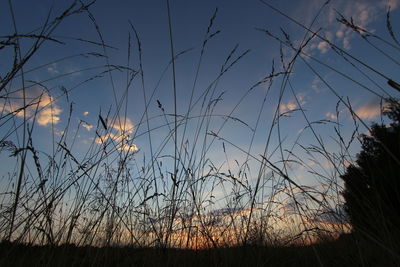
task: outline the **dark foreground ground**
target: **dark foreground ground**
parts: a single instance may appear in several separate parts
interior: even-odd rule
[[[314,266],[400,266],[400,260],[398,252],[393,254],[370,244],[355,241],[352,236],[348,235],[335,241],[300,247],[268,247],[252,246],[194,251],[190,250],[137,248],[106,248],[63,246],[51,247],[19,245],[5,242],[0,243],[0,266],[104,266],[191,266]]]

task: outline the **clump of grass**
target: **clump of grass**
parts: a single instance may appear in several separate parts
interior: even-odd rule
[[[237,45],[227,51],[219,71],[204,85],[199,81],[209,47],[224,32],[217,29],[218,9],[212,13],[202,41],[197,49],[175,52],[169,0],[167,8],[171,57],[154,88],[147,84],[144,60],[147,51],[140,38],[140,31],[131,22],[127,40],[127,64],[122,66],[113,64],[110,52],[116,50],[106,42],[100,27],[90,9],[94,2],[87,4],[76,1],[63,12],[53,18],[51,12],[43,27],[26,34],[15,32],[2,38],[0,45],[5,48],[15,48],[10,69],[0,80],[0,90],[3,108],[0,119],[0,153],[10,155],[16,163],[0,195],[0,227],[5,264],[24,265],[39,249],[44,257],[37,257],[37,264],[49,265],[60,264],[63,257],[71,259],[70,265],[97,264],[124,264],[159,265],[166,262],[171,265],[207,265],[230,266],[241,263],[294,265],[300,262],[309,265],[327,265],[338,256],[335,263],[356,264],[380,260],[376,253],[368,254],[373,245],[361,244],[350,235],[343,235],[351,230],[343,207],[341,175],[353,158],[351,149],[360,134],[360,126],[369,127],[354,111],[351,101],[342,96],[320,72],[325,68],[383,100],[393,95],[361,69],[372,71],[396,90],[399,84],[382,72],[328,40],[318,31],[312,29],[328,3],[323,4],[310,25],[300,23],[267,2],[262,2],[305,30],[304,36],[298,43],[282,28],[282,36],[265,29],[258,29],[281,44],[280,68],[273,61],[270,73],[244,90],[242,96],[223,114],[217,113],[226,93],[220,86],[221,81],[251,52]],[[93,50],[57,59],[29,69],[26,65],[45,43],[66,43],[63,39],[54,37],[53,32],[69,16],[87,16],[100,41],[71,38],[91,45]],[[331,91],[337,102],[335,120],[312,121],[300,98],[292,76],[298,64],[306,67]],[[113,102],[108,110],[99,110],[96,126],[82,120],[74,124],[74,105],[70,98],[73,91],[98,80],[107,80],[112,92]],[[69,77],[78,71],[62,73],[44,80],[32,81],[25,76],[57,63],[77,59],[93,59],[98,64],[78,70],[89,75],[72,86],[54,86],[53,81]],[[316,38],[325,41],[340,59],[373,82],[373,88],[307,52],[307,48]],[[194,66],[194,77],[187,106],[177,102],[178,93],[176,66],[187,53],[197,53],[197,62]],[[368,40],[374,38],[398,49],[398,44],[388,11],[387,26],[394,43],[360,28],[353,21],[340,16],[339,22],[356,31],[370,45],[393,61],[393,57]],[[262,148],[255,148],[254,142],[274,90],[278,91],[278,100],[272,104],[275,108]],[[262,100],[254,121],[245,121],[236,113],[246,99],[262,90]],[[38,147],[36,131],[43,111],[51,112],[51,140],[48,148]],[[283,126],[292,114],[299,114],[304,120],[304,130],[289,144],[282,135]],[[144,109],[134,126],[128,117],[133,84],[139,84]],[[242,147],[223,131],[232,126],[247,128],[251,141]],[[70,108],[63,131],[57,129],[57,102],[64,98]],[[326,145],[318,130],[320,126],[332,127],[338,150],[333,153]],[[349,138],[344,137],[340,115],[341,108],[348,110],[355,123]],[[172,105],[165,99],[157,99],[159,85],[171,74]],[[291,170],[292,165],[302,166],[318,186],[303,185]],[[88,126],[94,134],[84,153],[77,148],[81,131]],[[289,93],[296,103],[296,109],[281,110],[283,99]],[[300,143],[304,132],[309,132],[315,143],[311,144]],[[22,56],[21,42],[32,42],[29,52]],[[126,84],[121,88],[116,87],[116,78],[124,77]],[[212,151],[215,146],[222,161],[216,161]],[[232,158],[230,151],[238,151],[243,157]],[[138,66],[132,66],[133,57],[138,57]],[[238,258],[237,251],[245,255],[244,261]],[[288,252],[296,256],[292,259],[285,259]],[[283,51],[292,51],[292,56],[288,58]],[[79,253],[85,254],[82,261],[77,260]],[[20,252],[26,253],[24,257],[14,258]],[[204,250],[198,252],[180,249]],[[351,258],[357,252],[361,257]],[[118,262],[121,257],[127,261]]]

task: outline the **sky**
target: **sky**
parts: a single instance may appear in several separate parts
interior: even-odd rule
[[[99,0],[89,7],[90,13],[84,12],[67,17],[49,34],[52,39],[47,40],[23,67],[23,80],[20,73],[1,91],[0,140],[13,142],[17,148],[23,147],[23,132],[24,112],[17,110],[23,106],[23,86],[27,87],[24,97],[35,103],[25,109],[28,124],[35,124],[32,134],[33,142],[45,166],[45,155],[55,155],[59,139],[66,143],[79,162],[84,162],[92,152],[111,142],[108,163],[114,165],[123,150],[129,154],[138,174],[142,165],[150,169],[152,158],[164,162],[162,173],[173,173],[174,128],[175,96],[178,122],[184,122],[178,128],[177,138],[193,157],[193,167],[202,165],[201,159],[209,159],[220,172],[240,172],[248,162],[250,185],[255,186],[258,176],[269,172],[260,170],[259,163],[263,155],[287,173],[299,184],[323,188],[329,179],[338,178],[340,174],[318,150],[322,143],[333,158],[345,153],[340,171],[353,162],[360,147],[357,136],[368,133],[366,126],[375,121],[380,122],[382,97],[399,97],[397,93],[378,72],[395,80],[398,74],[398,45],[392,39],[386,27],[386,14],[390,5],[393,32],[399,32],[399,0],[333,0],[324,6],[323,0],[264,0],[295,20],[309,27],[324,39],[313,37],[307,44],[291,69],[288,81],[284,75],[277,75],[269,87],[269,80],[254,86],[270,74],[284,72],[296,53],[285,41],[285,33],[296,48],[313,35],[258,0],[210,0],[198,1],[170,0],[170,11],[174,54],[182,53],[175,60],[175,92],[171,59],[171,42],[166,1],[113,1]],[[62,13],[73,1],[47,0],[34,1],[12,0],[12,13],[7,0],[0,3],[0,35],[2,41],[15,34],[40,34],[47,18],[51,21]],[[10,157],[3,148],[0,155],[1,182],[4,192],[15,169],[16,157]],[[4,78],[13,66],[14,50],[8,46],[1,50],[0,77]],[[353,30],[337,21],[341,17],[395,45],[396,49],[374,37],[364,40]],[[218,208],[223,208],[227,189],[209,184],[205,187],[221,202]],[[27,54],[34,43],[34,38],[20,38],[21,55]],[[346,143],[356,137],[346,153],[338,143],[335,127]],[[339,53],[349,53],[377,71],[372,71],[347,56],[348,62]],[[349,104],[361,121],[355,122],[348,108]],[[233,49],[225,69],[233,63],[221,76],[221,68]],[[343,52],[336,53],[327,41],[337,46]],[[273,120],[277,109],[282,115],[278,122]],[[282,43],[267,35],[265,30],[280,38]],[[211,139],[210,132],[218,134],[218,138]],[[205,103],[202,107],[204,92],[208,92]],[[197,139],[196,131],[200,124],[202,128]],[[204,37],[207,41],[202,54]],[[140,49],[136,38],[135,31],[140,42]],[[312,170],[322,175],[312,175]],[[135,75],[130,83],[129,75]],[[283,166],[282,159],[289,160]],[[190,118],[182,121],[188,113]],[[207,34],[211,19],[213,22]]]

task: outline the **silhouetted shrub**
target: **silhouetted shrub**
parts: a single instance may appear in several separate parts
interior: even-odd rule
[[[389,99],[384,110],[384,115],[388,116],[392,121],[389,125],[377,124],[372,124],[370,135],[364,135],[362,138],[362,150],[357,156],[356,165],[350,165],[342,178],[345,184],[344,198],[346,203],[346,209],[349,215],[355,233],[380,241],[389,239],[394,240],[399,236],[400,220],[400,112],[400,105],[398,101],[394,99]]]

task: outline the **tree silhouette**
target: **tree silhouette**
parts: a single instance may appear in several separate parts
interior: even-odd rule
[[[400,105],[398,101],[394,99],[389,99],[384,110],[384,115],[388,116],[392,121],[389,125],[373,124],[371,128],[370,136],[364,135],[362,138],[362,150],[357,156],[356,165],[350,165],[342,177],[345,187],[343,194],[346,204],[345,206],[355,233],[358,233],[364,236],[368,236],[380,241],[388,237],[392,240],[399,236],[400,230],[400,117]]]

